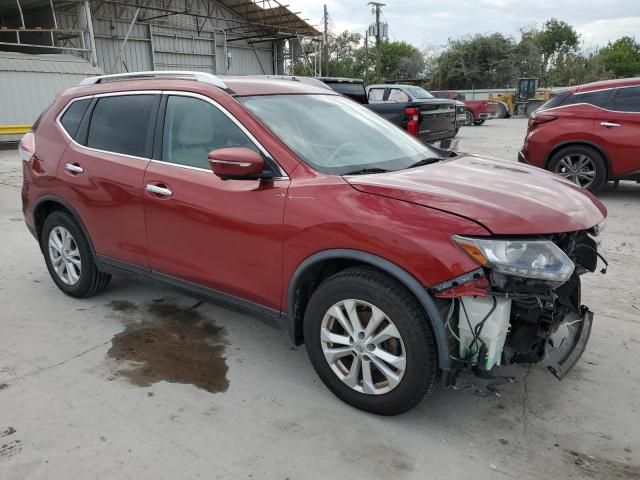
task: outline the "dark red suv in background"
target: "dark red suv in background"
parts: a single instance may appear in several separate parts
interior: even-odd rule
[[[112,273],[128,273],[165,282],[191,294],[242,309],[286,328],[295,344],[306,343],[311,362],[326,385],[340,398],[359,408],[381,414],[396,414],[414,407],[440,378],[451,385],[462,368],[488,371],[501,364],[541,362],[560,379],[580,358],[589,337],[593,315],[581,302],[580,274],[596,269],[597,245],[592,237],[601,231],[607,210],[590,193],[561,178],[533,167],[499,160],[434,150],[368,109],[332,91],[297,81],[259,78],[222,78],[194,72],[148,72],[92,78],[59,96],[20,144],[24,176],[22,194],[25,221],[41,247],[51,278],[65,294],[85,298],[106,288]]]
[[[640,78],[632,78],[597,82],[566,89],[557,94],[530,117],[527,134],[519,156],[519,160],[554,172],[593,192],[599,191],[608,180],[640,180]]]

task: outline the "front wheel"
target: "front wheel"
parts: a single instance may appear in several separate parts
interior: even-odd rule
[[[553,155],[548,165],[549,170],[571,181],[581,187],[589,190],[594,193],[602,189],[605,184],[607,179],[607,175],[605,162],[601,154],[594,149],[590,147],[582,145],[573,145],[562,149]]]
[[[306,309],[304,321],[304,335],[308,353],[315,370],[328,388],[342,400],[359,409],[382,415],[396,415],[413,408],[434,388],[438,371],[435,342],[424,311],[413,295],[395,280],[373,269],[362,267],[356,267],[341,272],[324,281],[313,294]]]
[[[470,126],[474,125],[475,118],[473,113],[469,110],[466,110],[465,114],[466,118],[465,126]]]
[[[484,124],[485,122],[485,120],[483,119],[478,119],[473,122],[474,126],[479,126]]]

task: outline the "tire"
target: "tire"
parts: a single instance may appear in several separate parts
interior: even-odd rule
[[[466,117],[466,121],[465,126],[473,126],[474,124],[475,119],[474,115],[472,111],[467,109],[465,113]]]
[[[485,120],[483,119],[477,119],[479,120],[475,120],[473,123],[474,126],[479,126],[484,124],[485,122]]]
[[[507,108],[505,104],[501,103],[498,103],[499,111],[498,118],[507,118],[509,117],[509,113]]]
[[[424,310],[412,294],[397,281],[378,271],[367,267],[355,267],[340,272],[324,281],[314,292],[305,311],[304,322],[304,335],[308,354],[316,372],[324,383],[338,398],[359,409],[381,415],[396,415],[410,410],[434,389],[438,374],[438,367],[434,337]],[[339,320],[331,313],[342,307],[341,302],[348,303],[356,299],[364,329],[371,324],[365,319],[375,317],[368,308],[375,307],[379,313],[385,317],[371,333],[369,342],[355,332],[350,335]],[[396,370],[378,357],[381,348],[384,355],[390,352],[396,359],[403,358],[406,362]],[[351,351],[331,364],[325,354],[325,349],[338,348]],[[347,385],[348,373],[352,373],[357,357],[361,358],[354,386]],[[329,325],[335,330],[330,334],[342,335],[339,342],[329,343],[325,334]],[[382,329],[386,332],[395,332],[398,336],[382,337],[390,340],[375,341]],[[392,371],[393,376],[385,376],[377,366],[382,363],[382,367]],[[343,311],[343,320],[350,324],[346,306]],[[365,370],[370,371],[371,382],[365,382]],[[394,385],[387,379],[395,377]],[[341,371],[339,367],[349,367]],[[354,343],[347,342],[350,337]],[[387,360],[394,358],[386,356]]]
[[[54,211],[45,219],[40,240],[42,250],[48,270],[54,282],[65,294],[77,298],[86,298],[97,294],[104,290],[111,279],[111,275],[98,271],[94,255],[88,241],[82,229],[71,215],[61,211]],[[62,243],[68,245],[64,254],[60,253]],[[54,265],[54,257],[58,262],[58,271]],[[54,236],[59,242],[54,241]]]
[[[607,170],[605,161],[603,157],[598,151],[591,147],[583,145],[573,145],[561,149],[553,155],[547,166],[548,170],[558,174],[578,185],[589,190],[593,193],[596,193],[602,189],[607,181]],[[583,157],[587,163],[579,170],[583,173],[582,177],[575,169],[580,167],[580,161]],[[587,177],[586,172],[594,171],[595,175],[591,181],[587,182]],[[573,165],[574,171],[568,166]]]

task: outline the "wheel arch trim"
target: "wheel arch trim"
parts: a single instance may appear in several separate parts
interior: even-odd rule
[[[47,202],[57,203],[69,211],[80,227],[90,247],[92,253],[95,255],[95,249],[90,235],[80,216],[74,207],[66,200],[58,195],[50,194],[45,194],[38,199],[33,209],[33,216],[34,226],[36,229],[37,240],[41,245],[41,241],[40,237],[41,231],[38,231],[36,219],[38,211],[43,204]]]
[[[377,268],[391,276],[407,288],[417,299],[425,311],[435,337],[439,368],[443,370],[450,370],[452,364],[448,354],[449,347],[443,319],[433,299],[425,287],[421,285],[415,277],[398,265],[377,255],[362,251],[350,249],[330,249],[318,252],[308,257],[298,265],[289,282],[287,293],[287,305],[286,326],[290,337],[293,342],[298,344],[301,337],[302,322],[297,320],[296,303],[296,291],[301,280],[308,269],[321,262],[329,260],[354,260]]]

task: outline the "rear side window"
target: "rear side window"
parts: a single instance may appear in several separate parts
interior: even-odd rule
[[[371,101],[383,101],[384,97],[385,89],[383,88],[371,88],[369,91],[368,96],[368,100]]]
[[[628,112],[640,112],[640,87],[631,87],[627,88],[620,88],[615,92],[614,105],[614,110]]]
[[[112,152],[141,157],[146,157],[146,149],[157,100],[157,95],[125,95],[100,98],[94,107],[88,133],[87,146],[93,148]]]
[[[60,122],[65,130],[72,138],[76,139],[76,135],[82,119],[88,108],[91,102],[90,98],[87,99],[79,100],[72,103],[70,105],[62,116]]]

